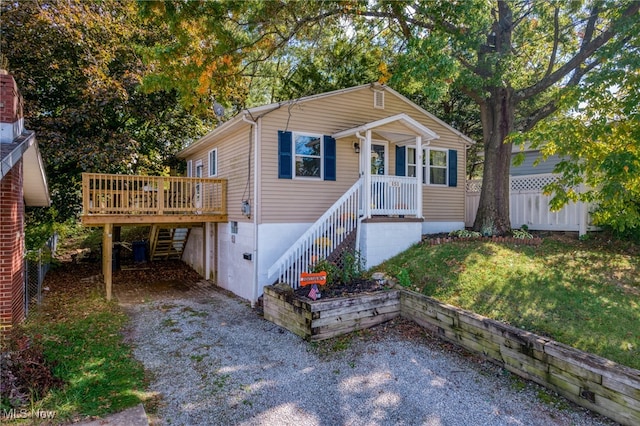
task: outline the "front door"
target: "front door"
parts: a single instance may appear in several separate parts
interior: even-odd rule
[[[372,142],[371,147],[370,159],[371,175],[386,175],[388,168],[388,146],[386,143],[382,143]]]
[[[372,178],[371,198],[372,196],[371,205],[373,210],[383,209],[385,204],[385,191],[386,183],[382,180],[377,180],[375,176],[383,176],[388,174],[388,145],[386,142],[378,141],[373,141],[371,145],[370,162],[370,167]]]

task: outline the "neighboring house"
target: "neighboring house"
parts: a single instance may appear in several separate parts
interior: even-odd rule
[[[550,207],[552,196],[543,194],[543,188],[557,179],[558,175],[553,172],[555,167],[562,159],[556,155],[544,159],[540,150],[526,147],[521,151],[520,146],[513,146],[512,163],[510,171],[510,214],[511,226],[515,229],[524,226],[531,230],[562,231],[578,231],[581,235],[590,230],[597,229],[592,226],[589,213],[591,205],[581,202],[568,204],[559,211],[552,211]],[[473,226],[479,202],[482,180],[469,180],[467,184],[467,210],[465,223],[467,227]],[[521,152],[524,157],[523,161],[516,166],[513,161]]]
[[[358,249],[368,268],[376,265],[420,241],[423,234],[463,229],[465,220],[465,176],[466,150],[473,141],[395,91],[381,84],[370,84],[244,110],[179,153],[187,163],[187,176],[223,178],[227,181],[228,223],[208,223],[192,229],[182,259],[207,278],[253,303],[262,293],[263,287],[280,280],[297,287],[299,275],[321,258],[336,259],[336,252],[347,246]]]
[[[24,319],[24,206],[48,206],[50,201],[43,163],[38,148],[35,133],[24,129],[23,108],[22,98],[13,77],[0,69],[0,333]]]

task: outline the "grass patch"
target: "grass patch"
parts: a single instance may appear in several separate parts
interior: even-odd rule
[[[407,274],[401,280],[406,287],[442,301],[551,338],[574,347],[640,370],[640,258],[635,247],[619,250],[614,246],[591,241],[572,241],[548,239],[538,247],[477,241],[458,242],[434,246],[418,245],[377,267],[390,275]]]
[[[34,409],[56,411],[56,420],[61,422],[91,416],[99,416],[120,411],[144,401],[147,395],[144,391],[146,385],[144,369],[133,357],[131,347],[124,342],[123,330],[127,322],[126,314],[113,302],[109,302],[92,286],[81,282],[79,277],[86,276],[79,265],[62,264],[58,269],[50,271],[44,283],[52,288],[45,298],[45,302],[30,316],[23,326],[23,332],[42,344],[45,358],[53,364],[52,373],[65,382],[61,388],[51,390],[35,403]],[[88,271],[89,276],[95,271]]]

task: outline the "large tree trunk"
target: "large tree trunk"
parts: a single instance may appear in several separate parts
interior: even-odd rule
[[[514,128],[514,120],[515,106],[513,102],[513,90],[509,88],[496,88],[491,90],[491,97],[481,105],[481,117],[484,135],[484,168],[481,194],[477,213],[473,228],[485,234],[502,235],[510,230],[510,216],[509,203],[510,181],[509,177],[512,147],[512,143],[504,143],[507,136]]]

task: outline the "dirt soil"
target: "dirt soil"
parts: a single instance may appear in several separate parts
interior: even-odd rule
[[[321,294],[321,299],[343,297],[363,293],[376,292],[388,288],[371,279],[363,279],[354,280],[348,283],[342,283],[318,286]],[[312,287],[311,285],[307,285],[294,290],[294,294],[303,299],[314,300],[308,297]]]

